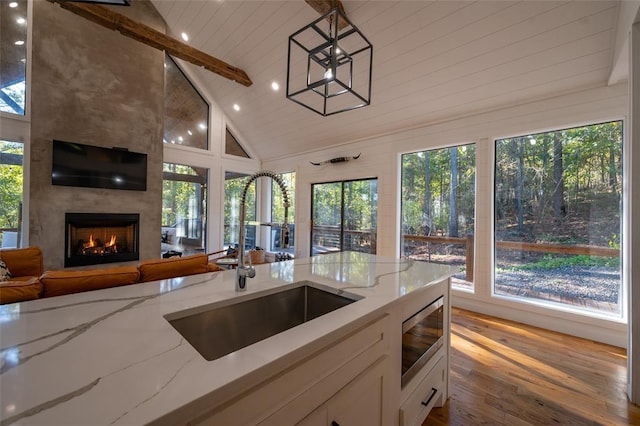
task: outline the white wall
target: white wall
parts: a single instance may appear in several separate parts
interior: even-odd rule
[[[372,177],[378,177],[378,254],[397,257],[399,253],[399,161],[402,153],[475,142],[477,146],[476,177],[477,175],[475,295],[456,291],[453,298],[455,305],[547,328],[625,347],[627,343],[626,326],[623,321],[588,317],[575,312],[552,310],[532,304],[491,297],[493,262],[492,256],[493,220],[492,214],[493,192],[493,142],[496,138],[537,132],[614,119],[626,119],[628,111],[628,97],[627,84],[623,83],[610,87],[598,87],[467,117],[432,124],[391,134],[355,141],[319,151],[263,163],[263,168],[279,172],[296,171],[296,257],[308,256],[310,249],[310,214],[311,198],[310,187],[312,183]],[[347,163],[312,166],[309,161],[316,162],[339,156],[354,156],[361,152],[361,158]]]

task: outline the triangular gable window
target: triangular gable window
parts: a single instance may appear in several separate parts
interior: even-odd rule
[[[226,131],[225,146],[225,153],[231,155],[237,156],[245,158],[251,158],[227,127]]]
[[[165,83],[164,106],[164,127],[163,142],[172,144],[181,145],[208,150],[208,130],[209,106],[176,63],[169,55],[165,55]]]

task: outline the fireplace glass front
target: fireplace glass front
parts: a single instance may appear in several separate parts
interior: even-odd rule
[[[79,266],[139,260],[139,214],[95,213],[65,213],[65,267]]]

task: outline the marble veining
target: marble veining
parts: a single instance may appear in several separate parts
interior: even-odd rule
[[[211,273],[0,306],[0,347],[2,362],[0,369],[0,426],[15,424],[145,424],[156,421],[171,412],[210,404],[212,395],[224,395],[225,390],[240,378],[258,371],[363,316],[381,309],[419,289],[454,273],[448,266],[348,252],[257,266],[257,277],[247,283],[248,291],[241,293],[234,292],[234,271]],[[239,301],[261,292],[269,291],[304,280],[310,280],[333,287],[339,291],[348,289],[364,298],[328,314],[319,321],[313,320],[213,361],[207,361],[163,318],[166,314],[223,301]]]
[[[2,353],[2,364],[0,367],[0,375],[13,368],[26,362],[32,358],[43,354],[55,349],[57,347],[64,344],[77,337],[105,319],[162,295],[164,293],[160,293],[141,297],[111,298],[93,300],[31,310],[27,310],[20,312],[21,317],[31,314],[40,313],[84,305],[89,304],[118,301],[131,301],[127,305],[72,328],[56,331],[48,335],[41,336],[28,341],[15,344],[8,348],[0,347],[0,353]],[[4,354],[12,350],[47,338],[66,333],[70,334],[54,344],[34,354],[24,357],[18,357],[17,361],[12,357],[8,361]],[[172,289],[169,291],[176,291],[198,285],[204,284],[208,280],[199,280]]]

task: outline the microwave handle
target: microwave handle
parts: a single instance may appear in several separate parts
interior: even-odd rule
[[[421,321],[443,306],[443,297],[440,298],[428,305],[420,311],[415,314],[403,322],[402,329],[403,334]]]

